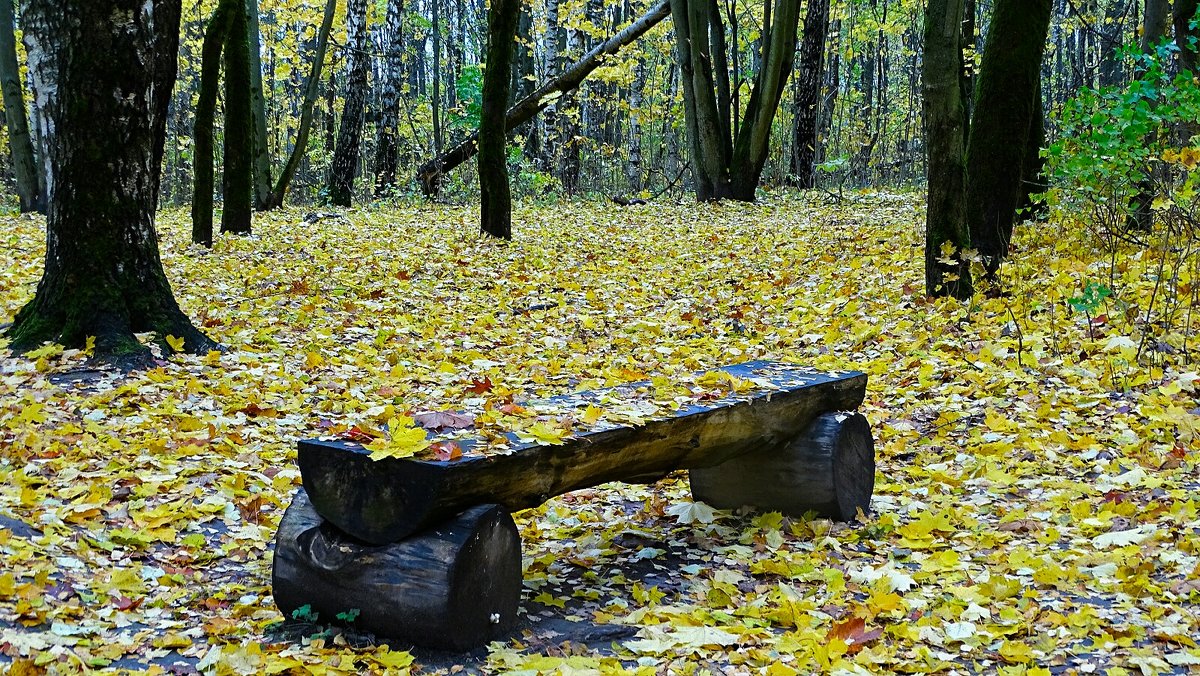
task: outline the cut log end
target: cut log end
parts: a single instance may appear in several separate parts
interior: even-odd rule
[[[718,508],[729,509],[747,506],[799,516],[811,511],[823,517],[844,521],[853,520],[860,510],[868,512],[873,491],[875,467],[873,438],[866,418],[858,413],[833,412],[820,415],[794,440],[786,444],[758,450],[735,458],[717,466],[689,470],[693,497]]]
[[[389,545],[371,546],[349,537],[319,517],[302,488],[280,522],[274,554],[273,591],[276,603],[287,618],[306,605],[320,623],[345,624],[380,636],[427,647],[464,651],[503,637],[515,626],[521,591],[521,555],[519,534],[509,512],[495,504],[475,507],[440,525]]]

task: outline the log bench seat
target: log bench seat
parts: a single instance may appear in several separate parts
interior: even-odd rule
[[[514,435],[503,453],[468,455],[452,461],[393,458],[374,460],[359,443],[341,439],[310,439],[299,442],[298,458],[303,484],[281,522],[275,545],[273,576],[274,600],[287,617],[305,605],[322,621],[349,618],[357,628],[425,647],[465,650],[504,636],[515,626],[521,589],[521,542],[510,512],[538,505],[563,493],[612,481],[648,482],[687,468],[694,498],[719,508],[751,507],[798,516],[811,512],[838,520],[849,520],[868,508],[874,484],[874,447],[869,424],[855,411],[865,397],[866,375],[856,372],[826,373],[778,362],[754,361],[713,370],[742,386],[716,396],[699,397],[638,424],[596,424],[553,446],[521,441]],[[547,399],[547,410],[580,407],[652,389],[646,382]],[[469,452],[471,439],[458,440]]]

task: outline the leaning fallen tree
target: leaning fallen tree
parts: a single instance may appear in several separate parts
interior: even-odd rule
[[[556,101],[564,94],[577,88],[587,76],[602,65],[605,59],[639,38],[669,15],[670,11],[669,0],[661,0],[642,16],[624,29],[590,51],[561,74],[518,102],[506,112],[505,131],[510,134],[541,111]],[[437,195],[441,177],[468,160],[477,153],[478,132],[474,132],[447,151],[423,164],[418,168],[416,177],[425,195],[429,197]]]

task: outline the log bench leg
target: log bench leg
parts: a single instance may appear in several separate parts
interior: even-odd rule
[[[873,440],[868,421],[859,413],[837,412],[822,414],[799,436],[789,443],[750,452],[716,466],[688,470],[694,499],[722,509],[738,508],[746,505],[796,517],[813,510],[821,516],[843,521],[854,520],[858,509],[868,511],[873,490],[875,468]]]
[[[491,504],[474,507],[446,522],[393,544],[373,546],[356,541],[329,524],[314,510],[304,490],[300,488],[282,519],[276,539],[273,567],[273,591],[276,604],[286,617],[307,604],[320,622],[345,624],[382,636],[438,649],[467,650],[504,636],[515,626],[522,585],[520,534],[506,509]],[[352,621],[339,620],[338,613],[354,616]]]

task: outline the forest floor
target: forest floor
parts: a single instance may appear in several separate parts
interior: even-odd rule
[[[1172,337],[1147,346],[1124,329],[1153,288],[1149,257],[1131,254],[1116,280],[1078,227],[1055,225],[1022,228],[1006,275],[1011,293],[966,304],[923,297],[923,219],[919,196],[875,193],[832,204],[820,196],[770,196],[757,205],[581,204],[517,208],[514,241],[507,245],[477,237],[474,206],[359,211],[307,225],[301,210],[260,217],[253,238],[223,237],[210,252],[189,245],[185,212],[161,216],[163,262],[184,310],[229,352],[166,358],[159,368],[126,375],[88,368],[85,354],[49,346],[26,358],[0,357],[0,657],[15,674],[113,669],[176,673],[465,672],[535,674],[786,674],[821,672],[1184,673],[1200,671],[1200,541],[1197,376]],[[756,359],[769,358],[871,375],[863,411],[875,432],[878,474],[871,514],[855,524],[693,509],[683,476],[648,486],[611,485],[568,495],[517,515],[526,556],[522,628],[513,638],[465,656],[404,651],[406,646],[284,618],[271,602],[271,538],[298,482],[294,443],[337,424],[378,425],[397,410],[455,410],[481,394],[522,400]],[[43,232],[34,217],[0,220],[0,322],[30,298],[40,274]],[[1115,294],[1091,303],[1084,290],[1099,280]]]

